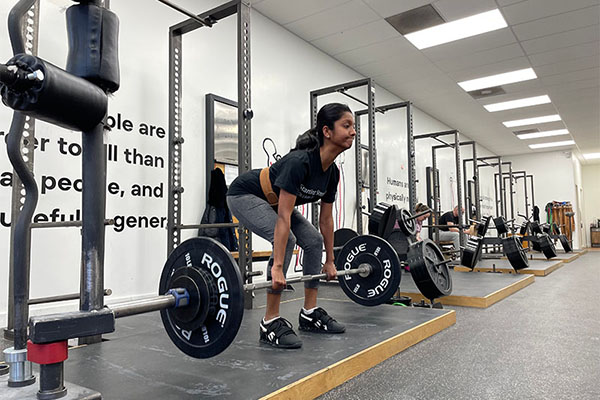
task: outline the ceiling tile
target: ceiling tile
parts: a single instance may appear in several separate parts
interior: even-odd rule
[[[335,33],[350,29],[379,19],[378,15],[360,0],[354,0],[342,5],[334,7],[310,16],[285,25],[287,29],[301,37],[308,42],[331,35]]]
[[[585,57],[593,55],[600,54],[600,46],[597,39],[586,43],[580,44],[559,49],[553,50],[547,52],[530,55],[529,58],[533,67],[550,64],[572,59]]]
[[[585,80],[596,79],[600,82],[600,68],[592,68],[588,69],[558,74],[540,78],[545,85],[555,85],[564,83],[580,81]]]
[[[433,61],[441,60],[447,58],[456,58],[468,56],[474,53],[507,45],[516,42],[514,35],[508,28],[502,29],[476,36],[444,44],[426,49],[422,51],[427,57]]]
[[[396,0],[362,0],[372,9],[376,12],[383,18],[395,15],[399,13],[404,12],[428,4],[432,3],[432,0],[404,0],[400,1]]]
[[[421,70],[431,74],[435,74],[439,73],[439,69],[425,59],[420,57],[406,57],[402,55],[394,55],[392,57],[382,60],[358,66],[354,68],[366,76],[375,77],[381,75],[391,73],[395,73],[398,78],[405,76],[408,79],[416,79],[413,75],[416,73],[422,74]]]
[[[412,44],[402,37],[398,37],[374,44],[345,52],[335,55],[335,58],[348,66],[353,67],[386,59],[398,54],[404,54],[407,58],[415,56],[423,57],[422,55]]]
[[[472,68],[485,65],[507,60],[524,56],[525,54],[519,44],[515,43],[504,46],[471,54],[469,57],[464,57],[448,58],[436,61],[435,64],[442,70],[448,72]]]
[[[446,21],[452,21],[488,11],[498,8],[494,0],[439,0],[432,3],[433,5]]]
[[[557,33],[593,25],[598,24],[600,16],[600,6],[595,6],[553,16],[514,26],[512,28],[515,34],[519,40],[524,41]]]
[[[555,15],[582,8],[598,5],[598,0],[528,0],[522,2],[503,7],[502,11],[507,21],[510,25],[514,25],[550,16]]]
[[[552,85],[547,85],[546,88],[551,98],[564,94],[568,92],[578,92],[583,89],[596,88],[600,86],[600,81],[596,78],[592,78],[594,79],[579,80],[567,82],[561,82],[560,84]]]
[[[597,54],[592,56],[573,59],[574,60],[569,60],[552,64],[548,64],[543,66],[535,67],[535,71],[538,76],[546,76],[563,73],[596,67],[600,66],[600,55]]]
[[[467,80],[475,79],[492,75],[509,72],[522,69],[529,68],[530,66],[528,59],[525,57],[520,57],[511,59],[496,63],[491,64],[448,73],[449,76],[459,82]]]
[[[556,49],[589,42],[596,40],[600,37],[600,24],[590,26],[534,39],[521,42],[524,49],[528,54],[533,54],[545,52]]]
[[[521,2],[526,0],[497,0],[497,3],[501,6],[505,6],[516,3]]]
[[[331,55],[336,55],[351,50],[387,40],[388,39],[401,36],[398,32],[384,20],[378,20],[364,25],[328,36],[311,42],[312,44]]]
[[[329,0],[325,1],[319,0],[304,0],[300,1],[294,0],[262,0],[259,2],[252,2],[254,8],[262,14],[281,25],[285,25],[298,20],[318,13],[345,3],[351,0]]]

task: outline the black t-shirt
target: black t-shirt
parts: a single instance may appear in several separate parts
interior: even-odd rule
[[[453,222],[456,226],[459,223],[458,216],[454,216],[453,211],[451,211],[444,213],[440,218],[439,225],[448,225],[448,222]],[[441,227],[440,230],[445,231],[449,231],[449,228],[447,228]]]
[[[320,199],[326,203],[334,203],[335,199],[339,177],[339,170],[334,162],[325,172],[322,168],[319,148],[311,151],[305,150],[292,151],[270,166],[269,175],[273,191],[279,196],[281,187],[288,192],[297,196],[295,206],[314,202]],[[260,169],[255,169],[241,175],[236,178],[230,186],[227,195],[234,196],[248,194],[253,194],[266,200],[260,185]]]

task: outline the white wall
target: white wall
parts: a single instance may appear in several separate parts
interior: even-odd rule
[[[110,100],[109,113],[131,121],[134,128],[131,132],[116,128],[105,135],[105,142],[118,146],[119,161],[108,163],[108,182],[118,182],[124,194],[107,195],[107,216],[166,216],[168,137],[147,136],[138,133],[142,123],[167,129],[168,122],[168,28],[184,18],[158,2],[130,0],[111,4],[120,19],[120,48],[121,88]],[[357,79],[361,76],[253,10],[251,28],[252,50],[252,107],[255,113],[252,123],[254,168],[265,167],[267,160],[261,144],[265,136],[273,139],[280,154],[286,154],[298,135],[309,126],[309,91]],[[210,29],[201,29],[183,37],[183,135],[186,140],[182,157],[184,194],[182,202],[183,223],[198,223],[204,208],[204,124],[205,94],[212,93],[236,99],[235,24],[232,18],[220,22]],[[105,286],[113,290],[112,302],[156,293],[160,274],[166,255],[166,231],[162,228],[135,228],[117,226],[106,228]],[[80,237],[79,229],[34,230],[32,241],[31,277],[31,298],[75,292],[79,290]],[[387,184],[387,177],[406,182],[406,145],[404,116],[400,111],[377,117],[379,201],[388,201],[402,206],[407,203],[408,188]],[[35,174],[39,186],[44,179],[64,177],[74,180],[81,176],[80,157],[58,153],[58,140],[80,143],[80,134],[37,122],[36,137],[48,139],[46,151],[37,150],[35,156]],[[64,10],[73,3],[67,0],[42,1],[39,55],[59,66],[64,66],[66,57],[66,40]],[[352,150],[337,160],[344,170],[345,185],[339,204],[341,215],[336,218],[336,227],[357,227],[354,218],[355,200],[354,154]],[[67,218],[80,207],[80,193],[74,190],[63,191],[55,189],[41,195],[36,212],[48,214],[56,207]],[[0,283],[0,323],[4,324],[7,296],[10,228],[0,225]],[[438,165],[442,176],[442,207],[449,210],[456,201],[450,188],[454,165],[452,150],[440,152]],[[419,200],[424,200],[425,166],[430,164],[432,140],[417,143],[417,175],[420,179]],[[445,130],[451,128],[414,108],[414,134]],[[165,159],[165,168],[136,165],[124,161],[124,151],[134,149],[144,154]],[[163,186],[163,196],[156,198],[132,196],[131,189],[134,184]],[[220,1],[180,0],[181,7],[200,12],[220,4]],[[7,214],[6,221],[10,220],[10,187],[0,186],[0,212]],[[354,111],[364,107],[338,93],[320,98],[320,105],[332,101],[346,102]],[[377,87],[376,104],[387,104],[402,100]],[[0,107],[0,131],[8,131],[12,113],[5,107]],[[0,53],[7,60],[12,53],[5,35],[0,42]],[[0,174],[13,170],[3,151],[0,155]],[[5,21],[12,1],[0,4],[0,21]],[[268,249],[268,244],[255,237],[255,250]],[[37,307],[31,313],[48,312],[44,307]],[[366,98],[364,89],[353,94]],[[76,301],[66,306],[76,309]]]
[[[593,164],[591,165],[585,165],[582,167],[583,197],[583,216],[584,214],[583,228],[586,232],[586,247],[591,245],[590,239],[591,240],[589,231],[590,225],[594,224],[595,227],[600,217],[600,164]]]
[[[512,161],[513,170],[525,170],[529,174],[533,174],[534,178],[535,194],[535,203],[540,209],[540,220],[545,223],[546,219],[544,208],[547,203],[554,201],[569,201],[573,206],[573,210],[577,212],[577,200],[575,186],[576,168],[570,151],[556,151],[541,153],[502,157],[502,161]],[[573,244],[574,248],[580,248],[579,235],[579,228],[573,238]],[[579,212],[575,213],[575,226],[579,227]]]

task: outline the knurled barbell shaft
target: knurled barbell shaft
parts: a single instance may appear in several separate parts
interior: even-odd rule
[[[146,299],[142,299],[124,303],[106,306],[113,312],[115,318],[118,318],[171,308],[176,306],[176,297],[172,294],[169,293]],[[372,266],[367,264],[361,264],[358,268],[354,269],[344,270],[335,272],[337,277],[342,276],[356,274],[370,274],[372,271]],[[287,279],[285,283],[294,283],[307,281],[328,278],[326,273],[313,275],[305,275],[300,277]],[[260,283],[244,285],[244,290],[249,291],[268,288],[272,287],[272,280]],[[188,304],[180,304],[180,307],[184,307]],[[175,291],[180,289],[171,289]]]
[[[336,273],[336,277],[348,275],[359,274],[370,274],[372,271],[372,267],[367,264],[361,264],[358,268],[338,271]],[[302,282],[314,280],[318,280],[327,278],[327,274],[323,273],[323,274],[308,275],[304,275],[300,277],[286,279],[286,284]],[[244,291],[252,291],[254,290],[272,288],[272,281],[265,281],[265,282],[245,284],[244,287]]]

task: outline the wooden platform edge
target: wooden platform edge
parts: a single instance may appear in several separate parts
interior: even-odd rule
[[[520,270],[518,274],[524,275],[529,274],[536,276],[546,276],[553,272],[564,265],[564,260],[557,260],[555,264],[545,269],[530,269],[528,268]],[[511,267],[505,266],[503,267],[496,267],[494,271],[503,273],[516,274],[515,270]],[[493,272],[495,268],[489,267],[475,267],[474,272]],[[462,266],[458,266],[454,268],[455,271],[464,272],[472,272],[469,268]]]
[[[525,278],[518,281],[485,297],[486,303],[486,308],[492,305],[531,284],[534,283],[535,279],[534,275],[525,275],[524,274]]]
[[[486,301],[484,297],[480,297],[460,296],[451,295],[435,299],[445,305],[460,306],[467,307],[482,308],[486,308]],[[418,293],[411,293],[401,292],[402,295],[405,295],[411,298],[413,302],[419,302],[424,299],[427,304],[429,301],[422,294]]]
[[[313,399],[325,393],[391,357],[449,327],[456,323],[456,313],[452,309],[448,312],[375,345],[361,351],[334,364],[286,386],[261,398],[261,400],[272,399]]]

